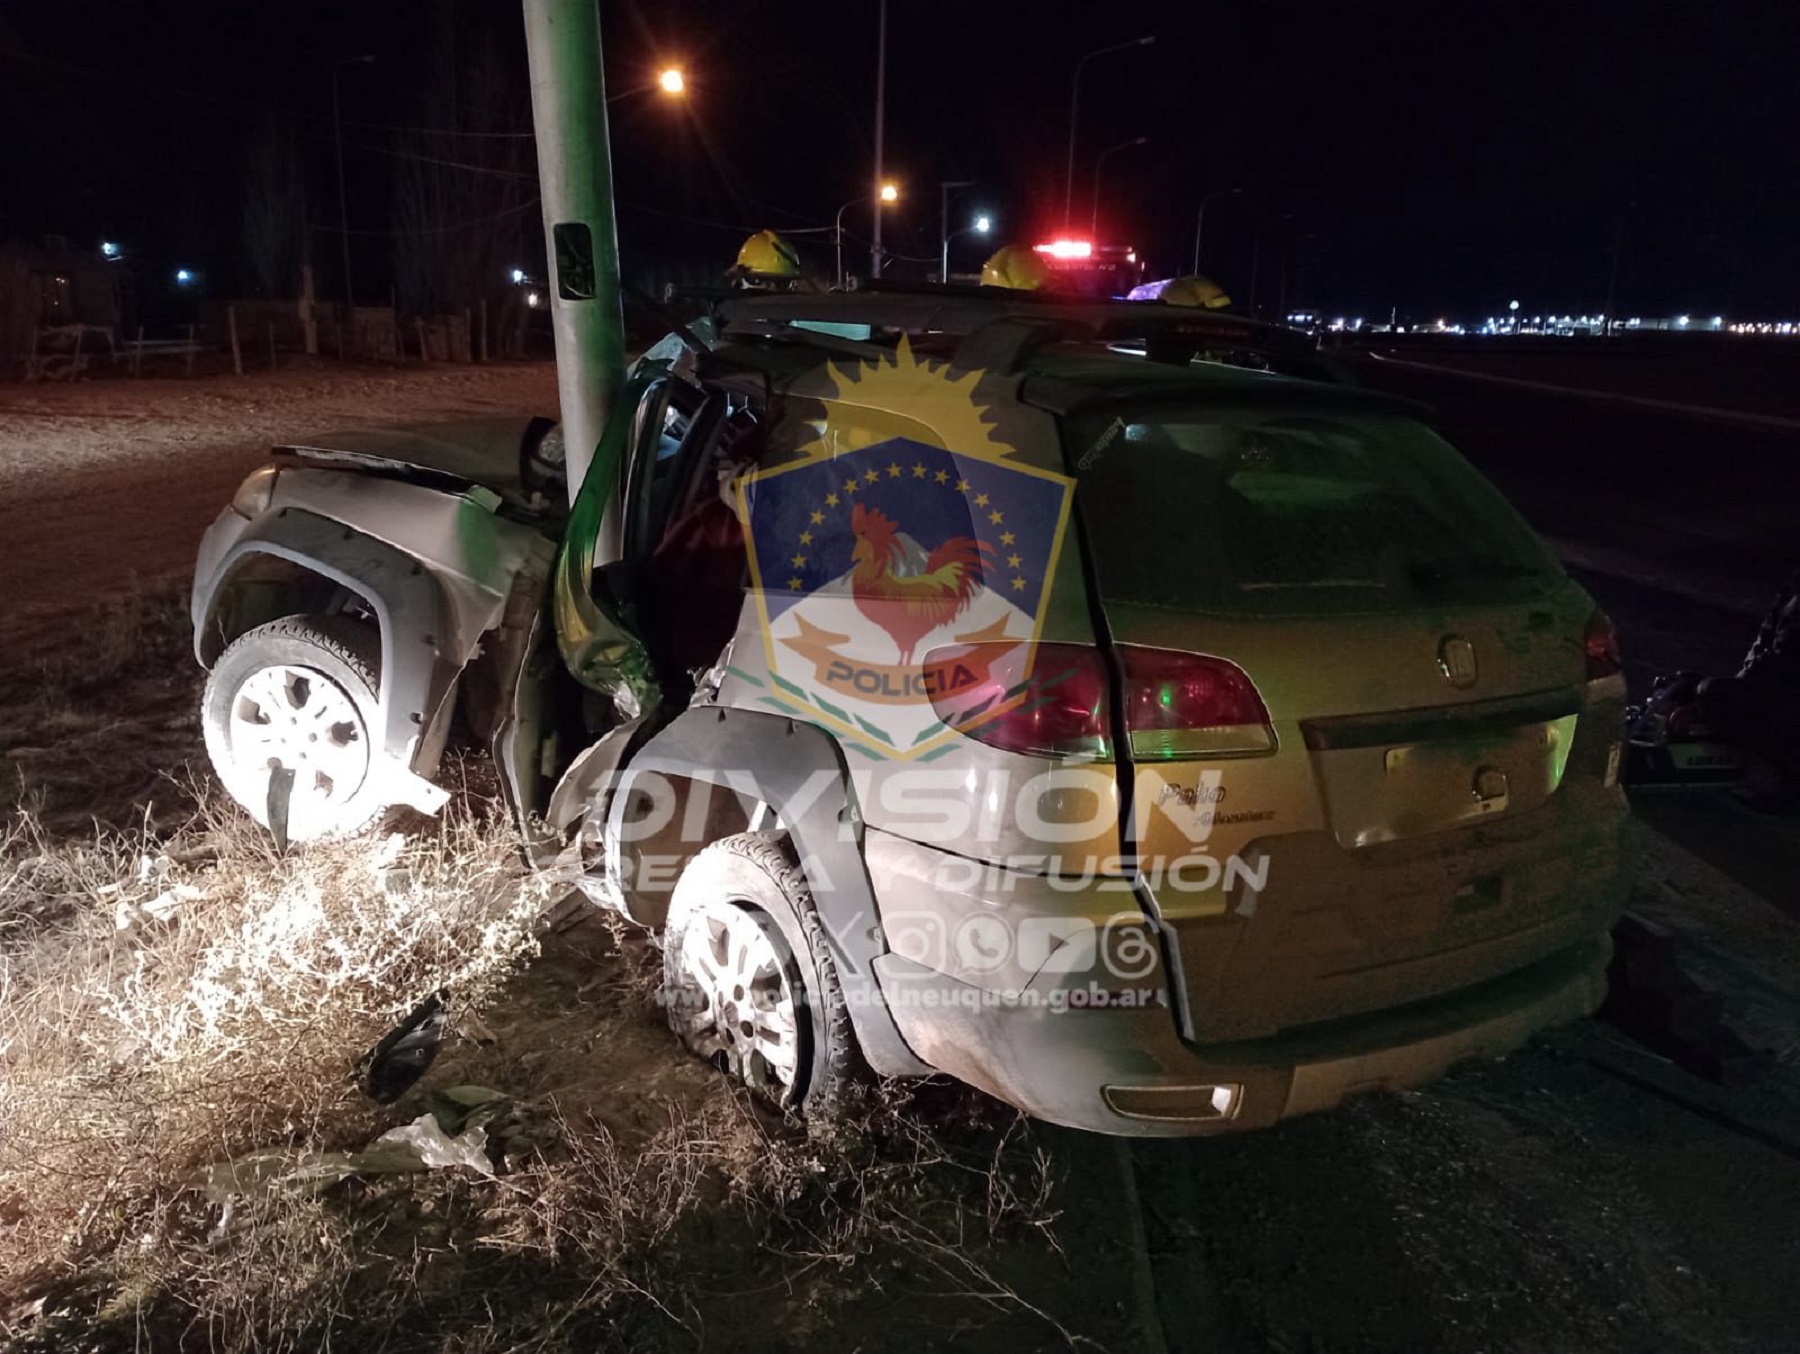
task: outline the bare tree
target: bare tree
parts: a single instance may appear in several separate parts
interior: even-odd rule
[[[250,281],[258,294],[273,297],[292,293],[305,249],[306,192],[300,152],[295,135],[270,114],[257,121],[246,138],[242,160],[242,249]]]
[[[456,312],[474,306],[504,283],[506,269],[517,262],[524,234],[538,225],[530,210],[536,197],[534,152],[528,133],[530,122],[527,96],[515,72],[483,29],[483,11],[468,23],[463,6],[450,4],[436,10],[425,85],[413,123],[419,130],[398,134],[398,163],[394,181],[396,241],[395,272],[402,306],[414,312]]]

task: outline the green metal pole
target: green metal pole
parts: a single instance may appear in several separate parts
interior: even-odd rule
[[[549,290],[571,502],[590,473],[598,476],[606,499],[616,478],[617,464],[595,465],[607,417],[615,410],[623,384],[625,349],[609,141],[597,0],[523,0],[542,206],[550,271]],[[616,454],[623,441],[612,438],[608,449]]]

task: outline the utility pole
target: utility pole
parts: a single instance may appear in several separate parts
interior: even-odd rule
[[[624,380],[624,340],[616,227],[597,0],[523,0],[541,197],[550,274],[548,292],[556,351],[559,398],[565,439],[568,493],[573,503],[591,467],[608,418],[614,411]]]
[[[873,221],[871,253],[871,277],[879,279],[882,273],[882,189],[884,182],[884,144],[885,98],[888,15],[887,0],[879,0],[878,66],[876,82]]]
[[[940,269],[938,281],[942,284],[948,283],[949,244],[951,237],[948,218],[948,204],[952,190],[975,185],[975,181],[940,181]]]

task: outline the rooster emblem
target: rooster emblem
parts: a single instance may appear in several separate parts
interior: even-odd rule
[[[857,503],[852,511],[851,528],[855,540],[850,585],[854,601],[862,614],[892,637],[898,647],[902,666],[910,665],[918,643],[927,634],[963,614],[981,583],[994,551],[987,543],[965,536],[950,537],[929,553],[882,511]]]

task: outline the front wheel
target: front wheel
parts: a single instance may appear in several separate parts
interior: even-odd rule
[[[862,1076],[862,1064],[830,948],[803,872],[773,840],[744,833],[707,846],[685,867],[672,894],[664,943],[664,995],[669,1024],[686,1047],[780,1107],[827,1120],[842,1111],[848,1091]]]
[[[260,825],[269,826],[271,780],[279,769],[294,773],[288,800],[287,837],[294,842],[355,834],[370,824],[388,808],[377,787],[374,733],[378,709],[378,636],[370,626],[339,616],[298,616],[279,619],[245,633],[229,646],[214,665],[203,696],[203,730],[210,759],[225,789]]]

